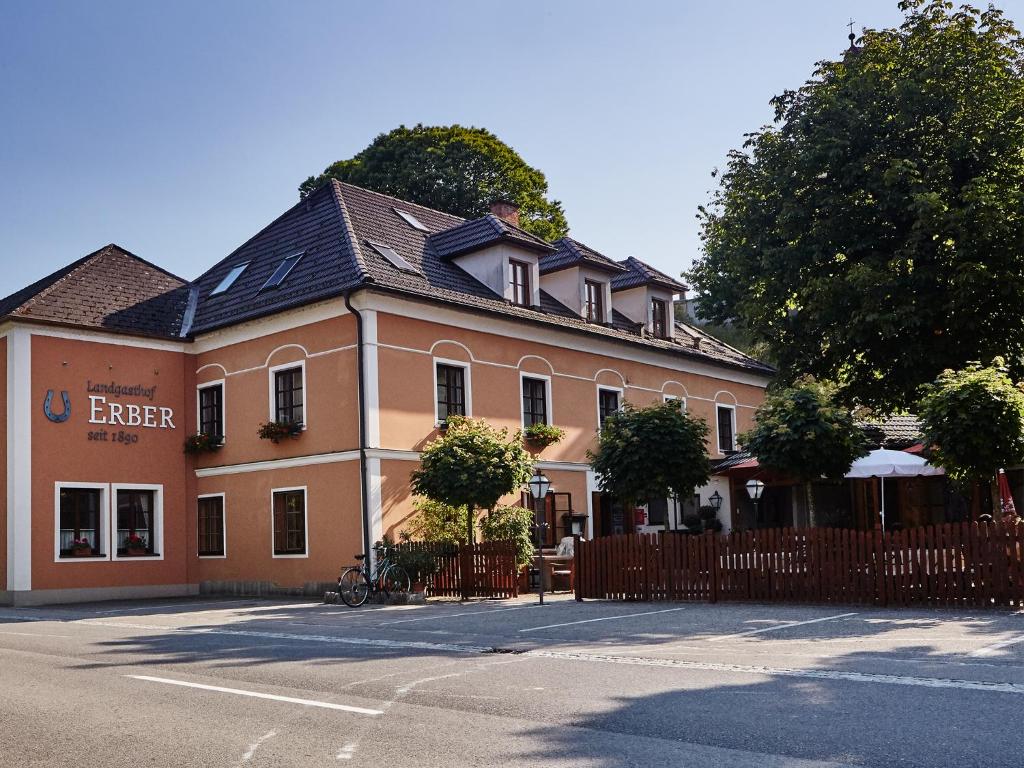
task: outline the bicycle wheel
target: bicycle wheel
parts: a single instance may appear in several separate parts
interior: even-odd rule
[[[401,566],[395,565],[388,566],[380,578],[380,587],[386,594],[409,592],[411,585],[410,578],[405,570]]]
[[[350,607],[359,607],[366,601],[369,590],[361,568],[353,566],[346,570],[338,580],[338,593],[343,602]]]

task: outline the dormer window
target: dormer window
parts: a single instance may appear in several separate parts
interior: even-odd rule
[[[604,284],[596,281],[585,280],[585,298],[584,315],[587,321],[601,323],[605,322],[604,296],[605,290]]]
[[[511,295],[510,299],[512,304],[525,307],[532,307],[532,295],[529,277],[531,266],[527,263],[514,260],[510,260],[510,279]]]
[[[658,338],[669,338],[668,329],[668,305],[665,300],[657,298],[651,298],[651,326],[652,334]]]

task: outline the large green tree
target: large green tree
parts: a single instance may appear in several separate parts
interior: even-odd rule
[[[837,402],[834,386],[805,377],[792,386],[769,393],[756,413],[754,429],[739,436],[739,442],[757,458],[759,466],[799,480],[805,484],[811,526],[817,524],[812,482],[823,477],[841,479],[849,470],[853,461],[867,453],[866,437],[857,425],[849,409]]]
[[[627,403],[622,410],[607,417],[601,429],[596,449],[587,453],[593,468],[599,477],[600,488],[628,505],[677,496],[689,496],[695,488],[707,482],[710,474],[710,465],[706,449],[708,427],[706,423],[683,412],[678,401],[668,401],[643,408],[637,408]]]
[[[711,322],[735,320],[768,345],[785,378],[806,372],[839,382],[845,400],[891,410],[911,406],[921,385],[934,379],[942,370],[1002,354],[1018,379],[1024,371],[1024,203],[1024,47],[1016,28],[997,9],[980,10],[943,1],[903,0],[904,22],[896,29],[866,30],[858,44],[836,61],[823,61],[807,84],[774,98],[775,123],[749,135],[742,149],[733,151],[709,206],[701,209],[703,250],[689,277],[700,294],[699,312]]]
[[[490,203],[497,199],[505,199],[520,205],[520,226],[545,240],[556,240],[569,232],[561,202],[548,199],[548,185],[543,172],[527,164],[516,151],[485,129],[459,126],[415,126],[410,128],[402,126],[379,136],[367,147],[351,158],[333,163],[319,175],[310,177],[298,187],[302,197],[332,178],[364,187],[467,218],[477,218],[489,212]]]
[[[420,466],[411,474],[413,492],[430,500],[465,510],[466,541],[475,541],[475,521],[479,510],[493,510],[501,497],[523,488],[532,475],[533,457],[525,450],[519,433],[510,436],[507,430],[499,430],[480,420],[463,417],[448,417],[446,433],[428,444],[421,453]]]
[[[958,371],[948,370],[941,373],[934,383],[926,386],[918,411],[922,420],[922,427],[927,443],[932,447],[934,463],[941,465],[952,478],[962,481],[991,480],[999,468],[1019,464],[1024,460],[1024,390],[1010,379],[1003,360],[997,359],[987,368],[976,363]]]

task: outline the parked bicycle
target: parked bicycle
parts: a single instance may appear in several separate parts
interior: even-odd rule
[[[338,579],[338,593],[342,601],[350,607],[359,607],[365,603],[370,594],[382,593],[386,596],[396,593],[409,592],[411,585],[410,577],[405,570],[392,559],[393,547],[386,544],[379,544],[375,549],[377,553],[376,565],[372,572],[365,553],[354,556],[360,563],[347,568]]]

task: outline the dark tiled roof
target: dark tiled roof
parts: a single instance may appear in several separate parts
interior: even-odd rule
[[[711,461],[711,474],[718,474],[738,466],[746,462],[753,460],[754,457],[749,450],[739,450],[725,456],[724,458]]]
[[[556,253],[540,258],[540,274],[547,274],[579,265],[584,265],[607,272],[617,274],[626,272],[627,268],[615,262],[602,254],[580,242],[568,237],[564,237],[554,243],[557,249]]]
[[[611,284],[612,291],[622,290],[651,284],[667,288],[677,292],[687,291],[687,287],[669,276],[634,257],[629,257],[618,263],[629,271],[612,279]]]
[[[186,282],[114,244],[110,244],[0,301],[0,316],[72,326],[95,328],[122,333],[169,338],[179,338],[189,296],[189,288]]]
[[[196,281],[200,298],[191,331],[194,335],[242,321],[338,295],[349,289],[366,288],[456,306],[464,310],[501,315],[602,337],[770,375],[774,370],[705,336],[706,342],[697,345],[639,336],[624,317],[610,327],[588,323],[542,290],[539,309],[514,306],[449,259],[470,241],[478,248],[485,237],[462,239],[466,232],[501,234],[497,241],[513,241],[536,250],[554,248],[491,215],[468,222],[460,218],[335,180],[312,193]],[[282,259],[298,250],[305,254],[279,289],[260,293],[260,288]],[[249,266],[228,292],[211,298],[210,293],[234,265],[248,261]],[[421,273],[402,272],[367,244],[372,241],[389,247]],[[419,231],[394,213],[393,207],[410,212],[428,229]],[[447,236],[453,229],[460,233],[458,238]]]
[[[924,439],[919,419],[913,415],[891,416],[876,420],[865,420],[858,423],[872,446],[897,450],[904,449],[919,443]]]
[[[502,242],[511,242],[527,249],[542,253],[549,253],[555,250],[552,245],[541,239],[536,237],[492,214],[488,214],[478,219],[471,220],[446,230],[428,235],[428,245],[438,257],[449,258],[468,253]]]

